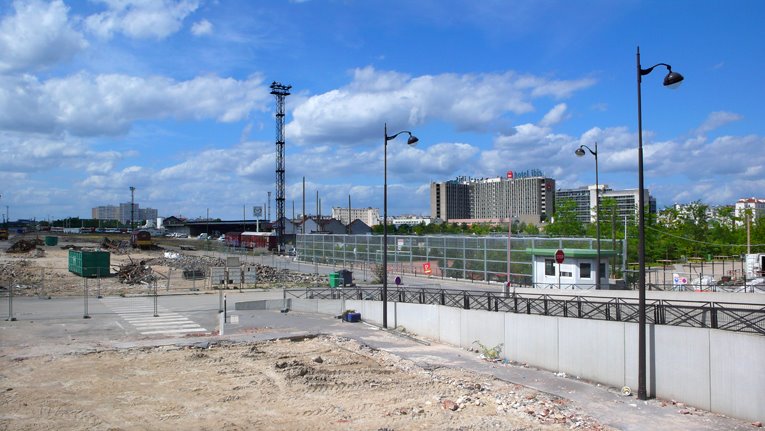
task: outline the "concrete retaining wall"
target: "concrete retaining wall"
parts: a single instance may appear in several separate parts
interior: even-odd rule
[[[466,310],[452,307],[388,302],[388,327],[404,327],[407,331],[456,346],[476,349],[476,340],[488,348],[503,344],[502,354],[504,358],[555,372],[560,372],[619,388],[626,385],[637,393],[638,339],[638,324],[630,323],[492,312],[480,310]],[[765,337],[719,330],[658,325],[647,327],[647,388],[649,395],[660,398],[677,400],[696,407],[747,420],[765,421],[765,367],[761,364],[765,355]],[[361,313],[363,321],[382,324],[382,303],[378,301],[291,299],[291,310],[336,315],[348,308]],[[282,300],[268,300],[252,306],[261,308],[242,308],[238,302],[235,309],[281,309]]]

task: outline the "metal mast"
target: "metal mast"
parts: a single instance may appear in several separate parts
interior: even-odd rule
[[[291,85],[284,85],[274,81],[270,87],[272,90],[270,94],[276,95],[276,208],[276,225],[279,248],[279,252],[284,251],[284,227],[283,220],[285,216],[285,155],[284,148],[285,144],[284,133],[284,119],[285,115],[284,110],[285,97],[290,94]]]

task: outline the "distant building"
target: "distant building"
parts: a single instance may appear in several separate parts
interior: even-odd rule
[[[91,218],[98,220],[120,220],[120,207],[112,205],[107,205],[105,206],[99,206],[92,209],[92,213]]]
[[[562,202],[567,200],[576,202],[575,212],[578,220],[583,223],[591,223],[596,221],[596,189],[595,184],[574,189],[558,189],[555,196],[557,206],[561,205]],[[639,189],[613,190],[606,185],[600,184],[600,195],[601,203],[605,198],[613,199],[616,203],[616,218],[621,221],[626,217],[633,220],[637,217]],[[655,214],[657,211],[656,199],[651,196],[649,190],[644,190],[644,201],[647,205],[647,214]],[[611,213],[606,216],[610,217]]]
[[[332,209],[331,218],[339,220],[342,223],[346,225],[356,220],[360,220],[368,226],[373,226],[381,224],[381,218],[378,208],[350,208],[350,218],[349,215],[349,208],[333,207]]]
[[[149,208],[144,208],[137,211],[138,215],[137,219],[140,220],[156,220],[158,217],[158,211],[157,209]]]
[[[510,218],[532,224],[538,224],[551,218],[555,210],[555,180],[544,176],[541,171],[531,170],[530,172],[518,173],[508,172],[506,179],[501,177],[482,179],[463,177],[444,182],[431,182],[430,197],[431,217],[451,223],[493,223],[505,221]]]
[[[417,226],[421,224],[428,226],[431,222],[430,217],[414,216],[401,216],[392,218],[392,224],[395,226],[407,225],[412,226]]]
[[[740,220],[739,224],[743,224],[745,221],[747,211],[748,209],[752,216],[752,221],[756,223],[758,219],[765,216],[765,199],[750,197],[752,198],[743,198],[738,200],[735,205],[735,216]]]
[[[303,226],[305,234],[347,234],[347,228],[338,220],[330,218],[325,218],[309,217],[303,222]]]
[[[370,234],[372,230],[370,226],[358,219],[356,219],[351,223],[350,228],[350,234],[355,235],[365,235]]]

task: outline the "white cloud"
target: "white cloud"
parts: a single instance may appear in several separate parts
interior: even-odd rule
[[[237,121],[246,118],[252,109],[266,109],[266,102],[271,100],[261,77],[254,76],[242,81],[214,76],[204,76],[185,81],[176,81],[169,78],[156,76],[147,78],[114,74],[92,76],[84,72],[70,76],[40,81],[30,76],[0,78],[0,129],[11,130],[29,130],[49,132],[64,131],[81,136],[125,133],[136,120],[171,118],[185,120],[215,119],[224,122]]]
[[[74,169],[84,169],[90,171],[98,171],[113,166],[114,161],[121,159],[124,155],[115,151],[99,152],[91,150],[86,143],[79,139],[64,134],[56,135],[8,132],[0,132],[0,170],[4,175],[13,172],[26,174],[37,172],[46,172],[50,170],[59,168]]]
[[[293,141],[300,143],[305,142],[341,140],[351,142],[370,136],[384,121],[402,127],[414,126],[429,120],[441,120],[451,122],[460,130],[482,130],[496,126],[496,122],[508,114],[521,114],[533,111],[533,99],[539,97],[566,98],[575,91],[593,85],[595,80],[587,78],[569,81],[557,81],[509,72],[501,74],[454,74],[426,75],[415,77],[395,72],[381,72],[370,67],[354,70],[353,81],[347,86],[308,98],[294,109],[292,122],[288,124],[287,133]]]
[[[194,23],[191,28],[192,35],[199,36],[208,35],[212,33],[213,29],[213,25],[208,20],[204,19]]]
[[[562,103],[557,105],[548,112],[543,118],[540,122],[540,126],[546,127],[550,127],[555,125],[561,122],[567,118],[567,105],[564,103]]]
[[[88,16],[85,20],[85,26],[88,30],[102,38],[110,38],[116,33],[122,33],[129,37],[136,38],[149,38],[162,39],[176,32],[180,29],[184,19],[198,8],[198,1],[194,0],[99,0],[107,6],[108,11]]]
[[[13,3],[14,14],[6,16],[0,22],[0,73],[16,72],[41,69],[72,58],[75,54],[87,47],[87,43],[81,34],[76,31],[71,27],[67,17],[68,9],[61,0],[46,2],[37,0],[23,1],[18,0]]]
[[[704,122],[696,130],[696,134],[705,134],[718,128],[728,123],[741,120],[743,117],[738,114],[724,111],[711,112]]]

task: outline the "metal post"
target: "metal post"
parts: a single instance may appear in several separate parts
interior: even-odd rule
[[[382,318],[383,328],[387,328],[387,249],[387,144],[388,140],[387,129],[387,123],[385,123],[384,128],[384,202],[383,225],[383,263],[383,271],[382,306]]]
[[[8,317],[5,321],[16,321],[16,319],[13,315],[13,300],[14,290],[13,288],[14,284],[14,280],[10,280],[9,287],[9,313]]]
[[[638,236],[638,285],[639,289],[638,304],[638,357],[638,398],[641,400],[647,400],[646,379],[646,332],[645,328],[646,320],[645,275],[644,196],[643,152],[642,139],[642,105],[641,94],[642,72],[640,61],[640,52],[638,46],[636,55],[637,65],[637,96],[638,118]]]
[[[84,311],[83,318],[85,319],[89,319],[90,317],[88,311],[88,281],[87,277],[83,277],[84,287]]]
[[[157,282],[156,279],[153,283],[154,288],[153,297],[154,313],[153,317],[159,317],[158,312],[158,295],[157,286]]]

